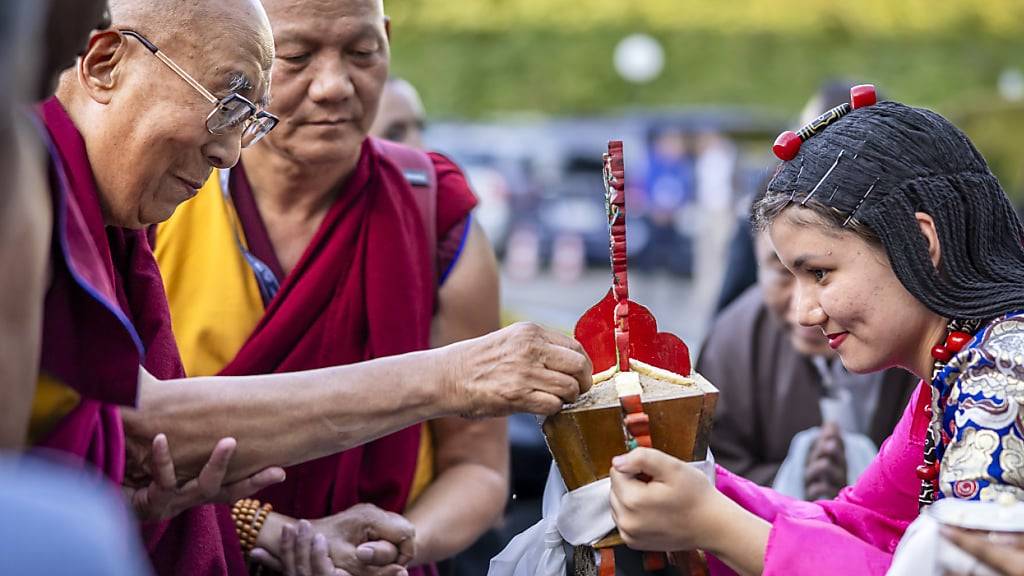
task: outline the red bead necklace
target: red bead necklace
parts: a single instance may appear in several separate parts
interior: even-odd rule
[[[922,508],[934,502],[939,489],[938,482],[940,470],[940,463],[937,457],[937,449],[942,441],[941,424],[943,409],[941,393],[935,381],[948,362],[970,342],[973,337],[969,331],[974,332],[980,323],[976,321],[965,322],[951,321],[948,326],[948,334],[943,344],[934,346],[931,350],[931,354],[935,361],[931,381],[931,404],[925,409],[931,420],[925,444],[924,463],[916,468],[916,474],[922,483],[918,502]]]

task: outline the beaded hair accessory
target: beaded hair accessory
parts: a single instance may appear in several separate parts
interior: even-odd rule
[[[849,103],[844,103],[827,111],[796,132],[790,131],[784,131],[776,139],[772,149],[776,156],[783,161],[789,161],[796,157],[803,142],[844,116],[852,110],[872,105],[878,101],[875,86],[871,84],[865,84],[851,87],[851,99]]]
[[[796,132],[786,130],[778,136],[772,148],[776,156],[785,162],[796,158],[803,142],[821,131],[853,110],[875,104],[877,100],[875,85],[865,84],[852,87],[850,102],[841,104],[827,111]],[[838,165],[845,152],[841,149],[833,164],[815,185],[809,194],[800,202],[800,206],[806,206],[807,202],[812,198]],[[861,198],[842,224],[843,229],[851,223],[866,198],[870,195],[878,181],[877,178]],[[795,202],[797,191],[796,184],[803,172],[803,161],[794,183],[789,202]],[[840,187],[836,186],[829,197],[831,201]],[[770,182],[769,189],[773,186]],[[853,160],[857,158],[855,153]]]

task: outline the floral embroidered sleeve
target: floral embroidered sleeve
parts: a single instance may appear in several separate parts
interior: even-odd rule
[[[1024,313],[999,318],[984,328],[969,346],[950,362],[939,376],[949,394],[943,412],[941,466],[939,482],[943,496],[964,499],[990,501],[1008,497],[1024,501],[1024,412],[1020,409],[1024,398]]]

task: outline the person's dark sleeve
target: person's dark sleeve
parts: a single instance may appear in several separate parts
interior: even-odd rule
[[[753,361],[753,348],[757,343],[752,341],[755,331],[751,325],[758,320],[752,316],[750,304],[754,298],[760,298],[760,293],[746,293],[715,321],[701,350],[697,363],[697,370],[720,390],[710,441],[710,446],[716,460],[722,466],[734,473],[759,484],[768,486],[772,483],[781,463],[764,460],[762,420],[757,412],[757,397],[753,388],[757,381]]]
[[[745,218],[739,218],[729,248],[725,265],[726,269],[715,313],[720,313],[735,300],[748,288],[757,282],[757,265],[750,222]]]

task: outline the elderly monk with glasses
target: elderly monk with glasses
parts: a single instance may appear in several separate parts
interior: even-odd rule
[[[575,341],[527,324],[441,349],[284,374],[186,378],[171,327],[163,284],[146,235],[146,227],[170,217],[178,205],[193,197],[214,168],[227,169],[237,162],[243,144],[251,144],[273,127],[272,117],[260,109],[269,92],[273,42],[265,11],[256,0],[111,1],[112,27],[92,33],[74,69],[63,75],[56,96],[40,105],[39,115],[48,137],[54,217],[49,286],[45,302],[40,377],[31,431],[34,445],[63,453],[65,460],[91,465],[125,488],[141,519],[153,563],[160,574],[244,574],[241,547],[258,545],[287,559],[295,521],[275,514],[276,530],[257,530],[268,518],[267,511],[220,505],[195,505],[202,501],[227,502],[283,479],[282,467],[336,453],[433,418],[453,415],[494,416],[516,411],[552,413],[589,386],[590,364]],[[373,559],[380,548],[414,555],[412,533],[383,512],[358,511],[329,525],[333,553],[346,553],[346,560]],[[363,573],[396,574],[405,569],[393,563]],[[216,34],[190,34],[196,30],[216,30]],[[310,532],[304,523],[297,536]]]
[[[154,250],[163,273],[176,335],[189,374],[252,374],[310,369],[421,350],[487,334],[499,328],[498,273],[493,251],[470,212],[477,202],[462,173],[449,159],[369,137],[389,71],[389,30],[381,0],[264,0],[276,38],[271,111],[282,118],[276,129],[257,145],[244,150],[239,165],[211,176],[199,197],[158,228]],[[255,497],[292,516],[317,518],[338,514],[358,504],[404,515],[415,528],[416,553],[410,564],[410,574],[432,574],[432,563],[448,558],[470,545],[499,519],[507,500],[509,463],[505,420],[449,417],[401,430],[345,452],[288,469],[288,480],[263,491]],[[377,382],[363,381],[366,389],[392,393]]]

